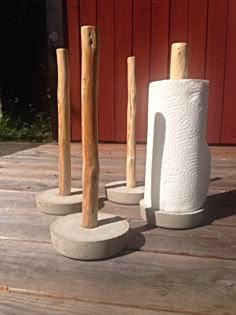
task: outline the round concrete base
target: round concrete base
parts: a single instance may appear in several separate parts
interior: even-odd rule
[[[67,196],[63,196],[59,195],[59,190],[57,187],[56,189],[52,189],[41,192],[37,194],[36,195],[36,200],[37,208],[41,211],[48,214],[57,215],[65,215],[77,212],[80,212],[82,209],[82,190],[78,188],[72,188],[71,191],[71,195]]]
[[[201,222],[203,215],[204,209],[200,209],[195,211],[189,212],[172,212],[154,209],[152,208],[146,208],[144,201],[144,199],[143,198],[140,202],[140,206],[141,216],[143,220],[152,225],[154,225],[165,228],[174,229],[189,229],[198,226]]]
[[[129,225],[127,221],[117,216],[104,213],[98,213],[98,226],[95,228],[89,229],[81,227],[82,213],[76,213],[58,219],[51,224],[50,229],[53,246],[59,253],[70,258],[81,260],[99,260],[114,256],[126,247],[126,241],[127,233],[129,229]]]
[[[132,205],[139,204],[140,200],[144,197],[144,186],[138,182],[136,187],[132,188],[128,188],[126,185],[126,181],[118,181],[116,182],[112,182],[108,184],[105,185],[105,190],[108,201],[109,200],[116,203],[123,204],[128,204]]]

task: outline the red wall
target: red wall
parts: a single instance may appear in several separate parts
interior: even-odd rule
[[[137,141],[146,141],[148,90],[148,85],[150,81],[168,78],[169,68],[170,47],[172,42],[188,42],[189,72],[189,78],[204,78],[210,80],[208,119],[208,131],[207,138],[209,143],[236,143],[236,19],[236,0],[67,0],[69,51],[71,70],[72,140],[80,140],[81,127],[80,122],[80,25],[97,25],[100,37],[99,110],[99,141],[126,141],[126,106],[127,102],[126,81],[126,58],[132,55],[136,56],[136,69],[138,94],[137,115]]]

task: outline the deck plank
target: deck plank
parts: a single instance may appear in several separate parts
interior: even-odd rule
[[[87,262],[71,260],[56,253],[50,244],[40,244],[29,242],[21,242],[20,247],[18,242],[12,241],[0,241],[1,250],[0,255],[0,279],[1,285],[9,287],[12,292],[20,289],[40,294],[57,296],[63,298],[78,299],[88,302],[95,302],[125,306],[169,311],[205,314],[233,314],[236,309],[236,276],[235,261],[230,261],[215,259],[208,259],[170,255],[124,251],[122,256],[105,261]]]
[[[120,306],[116,305],[112,305],[101,303],[82,302],[82,301],[64,299],[37,295],[27,294],[19,294],[10,292],[12,293],[0,293],[0,303],[1,315],[30,315],[34,314],[41,315],[100,315],[108,314],[117,315],[125,314],[130,315],[156,315],[157,311],[155,310],[142,309],[127,307]],[[167,312],[158,310],[159,315],[179,315],[179,313]]]
[[[235,226],[230,221],[230,226],[219,225],[215,224],[210,226],[206,225],[190,230],[173,230],[163,229],[149,225],[140,219],[138,206],[136,206],[131,210],[119,205],[115,205],[110,202],[101,200],[100,202],[102,211],[112,213],[124,217],[128,217],[131,229],[128,238],[127,249],[132,250],[139,250],[147,252],[166,253],[170,253],[178,255],[193,256],[236,260],[236,233]],[[58,217],[42,213],[36,209],[36,206],[30,208],[30,203],[23,200],[21,209],[15,209],[15,204],[13,203],[12,207],[1,211],[0,230],[0,239],[5,240],[29,241],[34,242],[51,243],[49,231],[49,226]],[[19,196],[18,192],[15,196]]]
[[[129,206],[114,204],[104,199],[104,183],[125,178],[125,159],[126,145],[100,144],[99,150],[101,168],[100,177],[100,210],[127,218],[131,225],[126,251],[123,251],[121,256],[109,260],[97,262],[81,262],[68,259],[56,253],[52,247],[49,232],[49,225],[57,218],[37,211],[35,201],[35,193],[51,187],[56,187],[58,183],[57,152],[58,148],[56,144],[47,144],[9,155],[0,157],[0,247],[0,286],[10,286],[11,293],[0,292],[0,314],[18,315],[17,311],[23,309],[22,314],[31,314],[33,309],[38,314],[76,314],[78,308],[81,314],[164,314],[202,314],[236,314],[236,308],[236,198],[236,147],[211,147],[212,156],[211,183],[205,206],[206,212],[202,225],[196,229],[179,231],[163,229],[148,225],[140,219],[139,206]],[[71,147],[72,155],[72,184],[76,187],[81,187],[81,171],[82,165],[81,144],[73,143]],[[144,180],[146,145],[137,145],[137,175],[140,180]]]

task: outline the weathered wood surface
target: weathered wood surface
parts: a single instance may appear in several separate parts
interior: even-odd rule
[[[188,62],[187,47],[187,43],[173,43],[171,47],[171,52],[170,71],[170,79],[172,80],[187,79],[188,73]]]
[[[70,113],[70,94],[69,61],[68,50],[63,48],[63,49],[56,49],[57,63],[57,68],[58,70],[57,75],[58,79],[57,92],[58,118],[58,145],[59,151],[58,157],[59,179],[59,194],[65,196],[70,195],[71,191],[71,167],[70,142],[71,136]]]
[[[139,207],[118,205],[105,200],[103,187],[105,183],[124,178],[126,163],[126,145],[99,144],[101,171],[100,175],[99,206],[100,211],[112,213],[129,219],[131,228],[128,239],[127,248],[120,256],[109,260],[97,262],[78,262],[61,256],[52,249],[48,226],[57,218],[37,211],[35,203],[35,192],[58,186],[57,155],[57,144],[48,144],[39,147],[1,157],[0,162],[0,283],[0,315],[37,314],[148,314],[161,314],[165,315],[176,314],[196,314],[201,315],[236,314],[236,148],[212,147],[212,171],[210,187],[205,207],[206,213],[202,226],[195,229],[179,231],[156,228],[148,225],[140,219]],[[81,186],[82,159],[81,144],[72,144],[72,183]],[[137,145],[137,178],[144,180],[145,162],[145,145]],[[11,292],[2,292],[6,286]]]
[[[82,187],[83,191],[82,214],[82,221],[81,225],[86,228],[95,228],[97,224],[98,197],[99,191],[99,169],[98,146],[98,70],[99,48],[98,30],[92,26],[83,26],[81,29],[82,64],[81,77],[82,82],[81,85],[81,95],[82,117],[82,129],[83,163]]]
[[[61,297],[67,299],[78,299],[88,302],[98,302],[117,305],[141,308],[192,313],[198,310],[199,314],[213,313],[215,315],[234,311],[236,306],[236,276],[235,261],[216,259],[209,259],[174,255],[158,254],[142,252],[123,251],[121,256],[108,260],[89,263],[68,259],[56,253],[50,244],[27,242],[11,241],[0,241],[1,250],[0,255],[1,264],[0,269],[1,284],[8,287],[13,292],[23,288],[26,292],[37,292],[41,295]]]
[[[127,150],[126,173],[126,184],[128,188],[136,187],[136,110],[137,94],[136,87],[135,64],[135,57],[134,56],[127,58],[127,74],[128,90],[127,113]]]
[[[24,293],[22,294],[10,292],[12,293],[6,293],[0,294],[1,315],[30,315],[34,314],[41,315],[65,315],[69,314],[74,315],[102,315],[106,314],[119,315],[123,314],[132,315],[144,315],[144,310],[133,307],[127,307],[115,305],[111,305],[102,303],[89,302],[85,302],[77,300],[63,299],[59,298],[35,295]],[[145,315],[156,315],[157,311],[153,310],[149,310],[145,309]],[[158,310],[158,315],[173,315],[173,313],[164,311]]]
[[[201,257],[208,257],[226,259],[236,259],[236,250],[235,227],[223,226],[219,229],[218,226],[205,226],[192,230],[180,231],[160,229],[146,224],[139,219],[129,219],[131,228],[128,238],[127,249],[132,250],[139,250],[147,252],[166,253],[170,253],[178,255],[183,255]],[[0,235],[0,240],[21,240],[46,243],[51,243],[49,231],[49,226],[57,217],[44,215],[43,213],[38,213],[35,209],[31,211],[19,210],[11,210],[10,215],[8,210],[1,212]],[[102,211],[109,212],[110,207],[106,204]],[[140,215],[136,209],[133,217]],[[117,215],[122,215],[121,211],[116,209]]]

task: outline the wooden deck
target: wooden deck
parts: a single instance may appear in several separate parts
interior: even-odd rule
[[[0,315],[29,315],[33,314],[48,315],[59,314],[63,315],[72,314],[152,315],[195,314],[203,315],[210,314],[236,314],[236,147],[212,147],[212,168],[210,189],[206,204],[206,216],[201,227],[190,230],[177,231],[158,228],[146,224],[140,218],[138,206],[124,206],[105,201],[103,187],[104,183],[124,179],[125,173],[125,145],[100,144],[100,163],[101,167],[100,184],[100,205],[101,211],[117,214],[129,219],[131,227],[127,249],[116,258],[95,262],[84,262],[72,260],[59,255],[52,247],[48,227],[55,217],[41,213],[35,207],[35,193],[58,185],[57,164],[57,144],[48,144],[0,158],[0,273]],[[74,186],[81,187],[81,144],[72,144],[72,180]],[[138,160],[137,165],[139,181],[144,179],[145,155],[145,146],[139,145],[137,149]]]

